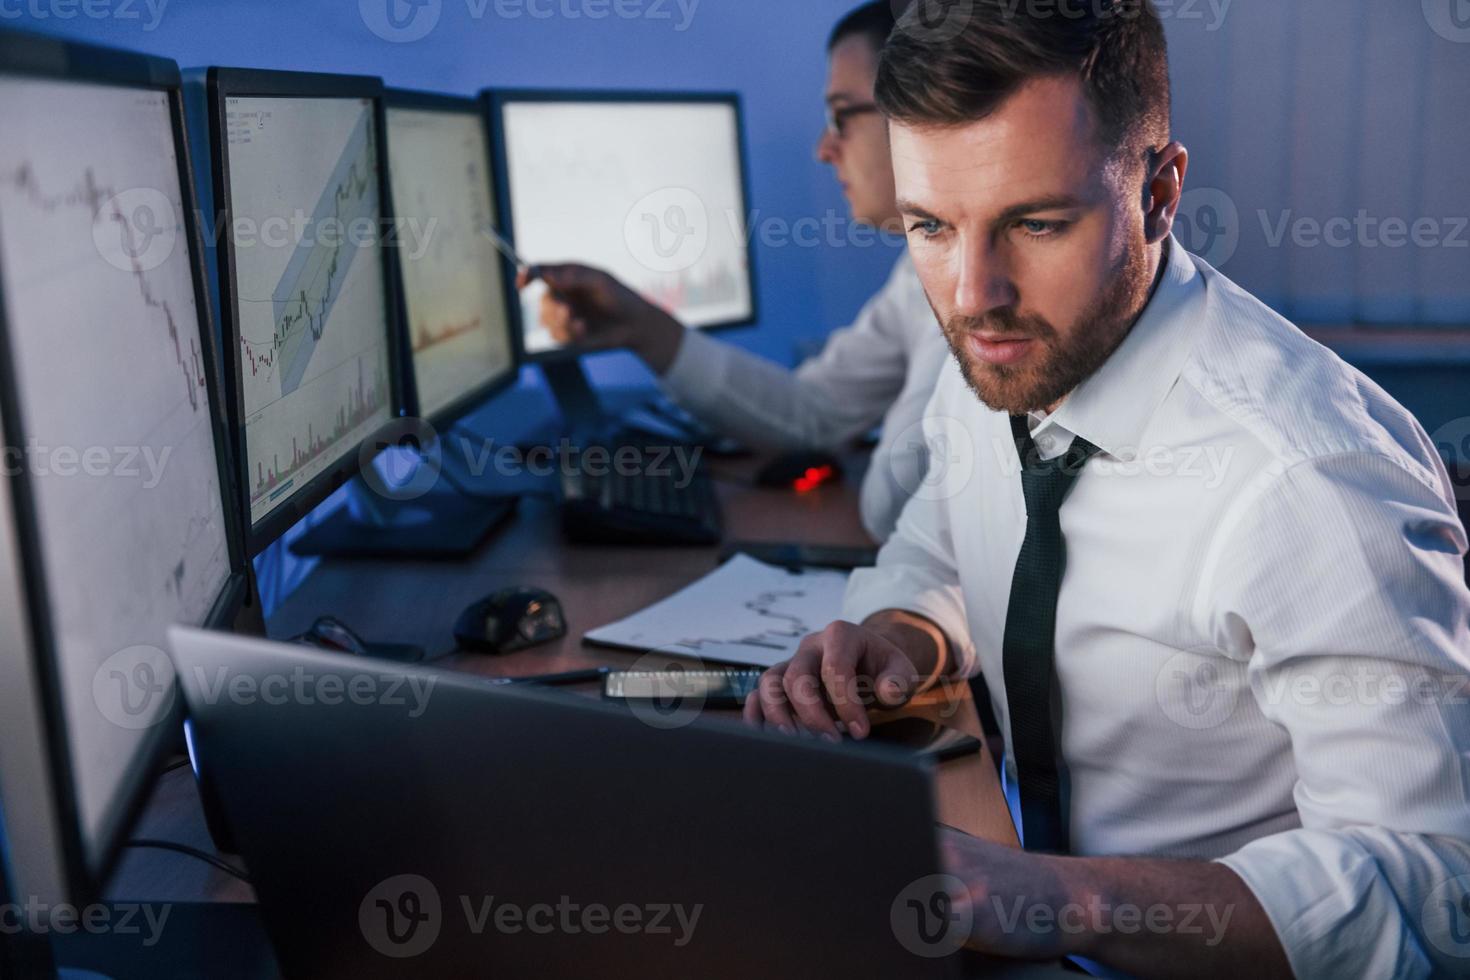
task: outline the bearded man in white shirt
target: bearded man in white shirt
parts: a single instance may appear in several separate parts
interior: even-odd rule
[[[628,347],[652,368],[673,400],[715,430],[754,447],[770,450],[838,450],[881,423],[884,429],[863,482],[860,498],[863,525],[877,541],[887,539],[910,492],[922,484],[925,459],[917,425],[948,352],[907,253],[899,258],[883,288],[866,303],[853,325],[832,332],[821,353],[792,371],[684,326],[606,273],[580,265],[541,264],[522,276],[520,286],[539,276],[552,288],[542,299],[541,319],[556,340],[590,349]],[[817,158],[834,168],[856,223],[894,233],[903,227],[894,203],[893,179],[886,127],[872,99],[878,54],[894,22],[889,0],[878,0],[856,8],[837,23],[828,41],[827,126],[817,146]]]
[[[889,121],[898,197],[917,271],[953,350],[922,423],[934,449],[929,486],[909,502],[875,569],[854,573],[841,622],[806,639],[794,659],[768,672],[745,710],[749,722],[830,737],[867,735],[869,706],[894,707],[925,686],[984,675],[1007,746],[1004,774],[1024,852],[945,832],[953,915],[972,947],[1009,956],[1075,956],[1138,976],[1414,977],[1470,974],[1470,594],[1461,575],[1467,543],[1445,466],[1421,426],[1378,387],[1183,248],[1170,236],[1189,156],[1170,136],[1168,67],[1163,31],[1150,0],[1069,0],[1037,6],[1002,0],[932,0],[900,22],[881,58],[876,97]]]

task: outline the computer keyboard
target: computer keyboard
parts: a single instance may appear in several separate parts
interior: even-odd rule
[[[611,458],[620,459],[621,465],[604,467],[576,466],[562,474],[562,516],[565,535],[572,541],[584,543],[706,546],[720,543],[723,532],[723,519],[713,483],[703,471],[689,474],[670,464],[667,450],[642,450],[639,465],[629,466],[629,446],[608,449]]]

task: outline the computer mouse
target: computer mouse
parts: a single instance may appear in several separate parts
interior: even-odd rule
[[[454,631],[455,637],[461,648],[488,653],[509,653],[562,637],[567,631],[561,604],[551,593],[532,587],[509,587],[498,591],[466,608],[457,620]]]
[[[843,472],[842,464],[836,457],[828,453],[813,450],[788,453],[779,456],[763,467],[756,475],[757,486],[794,489],[800,492],[807,492],[827,483],[840,479]]]
[[[334,652],[404,663],[416,663],[425,660],[425,651],[423,647],[413,644],[370,642],[363,639],[353,630],[335,616],[325,615],[318,618],[307,631],[293,638],[291,641]]]

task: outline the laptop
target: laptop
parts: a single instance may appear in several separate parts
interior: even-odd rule
[[[810,978],[816,976],[959,977],[958,936],[945,934],[949,910],[933,879],[939,870],[930,764],[883,746],[829,744],[765,733],[677,706],[630,708],[551,689],[506,686],[430,667],[382,662],[219,633],[180,628],[171,632],[172,654],[192,721],[196,758],[213,783],[259,898],[261,914],[285,976],[306,978],[471,977]]]

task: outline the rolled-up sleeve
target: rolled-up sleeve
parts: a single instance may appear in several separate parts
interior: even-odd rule
[[[875,568],[855,570],[850,578],[843,609],[843,619],[856,623],[881,610],[897,609],[918,614],[937,624],[949,640],[954,664],[949,672],[958,676],[968,676],[977,670],[977,659],[968,628],[950,522],[948,499],[941,494],[930,494],[921,490],[906,503],[893,534],[881,550]],[[931,400],[924,422],[925,440],[931,445],[940,434],[930,429],[944,420]]]
[[[1213,627],[1221,643],[1248,656],[1250,689],[1263,715],[1288,733],[1298,777],[1293,794],[1302,827],[1256,840],[1220,860],[1239,875],[1263,905],[1298,976],[1470,976],[1470,593],[1464,581],[1465,538],[1442,470],[1385,455],[1351,452],[1297,463],[1275,474],[1227,534],[1209,595]]]
[[[916,286],[907,256],[900,261],[882,290],[867,302],[852,325],[833,331],[821,352],[794,371],[691,329],[684,338],[677,356],[660,383],[676,402],[712,427],[752,446],[769,449],[818,448],[836,450],[877,425],[904,385],[911,354],[913,303],[908,296]]]

